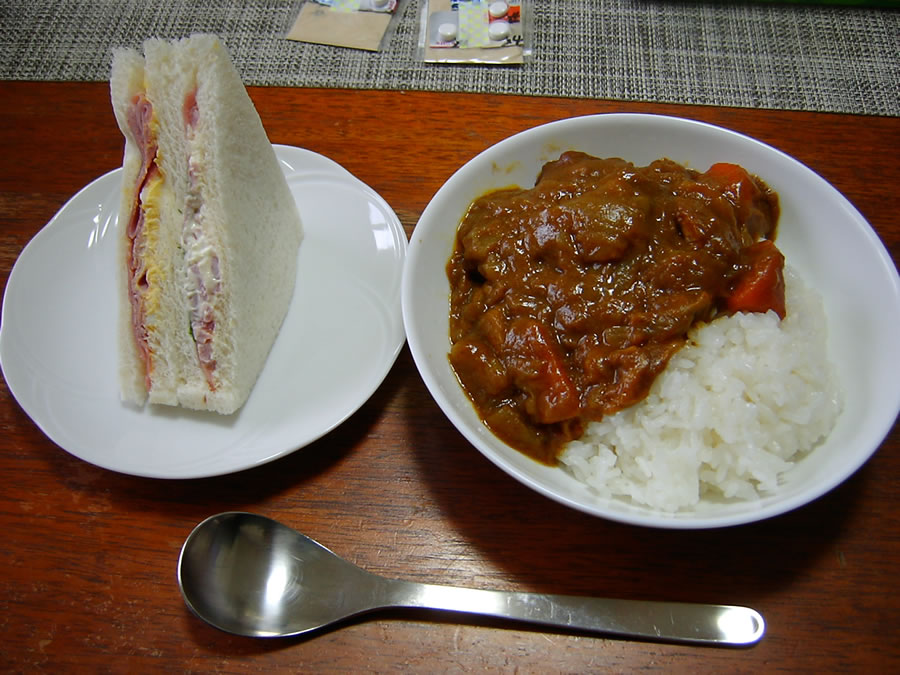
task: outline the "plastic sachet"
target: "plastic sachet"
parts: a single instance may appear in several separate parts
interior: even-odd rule
[[[422,7],[419,51],[422,60],[431,63],[459,63],[497,65],[521,64],[531,56],[530,11],[527,0],[425,0]]]

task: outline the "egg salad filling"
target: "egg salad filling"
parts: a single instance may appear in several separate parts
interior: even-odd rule
[[[211,391],[216,389],[214,374],[217,366],[212,351],[212,343],[215,326],[214,304],[221,289],[221,273],[218,256],[213,243],[203,225],[204,204],[199,183],[197,179],[198,169],[195,156],[192,152],[188,158],[189,186],[185,202],[182,242],[185,265],[185,288],[188,301],[191,334],[196,345],[198,359]],[[185,99],[183,111],[189,149],[195,140],[197,123],[199,119],[195,88]]]

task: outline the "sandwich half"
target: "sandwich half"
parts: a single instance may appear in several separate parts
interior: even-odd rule
[[[149,402],[231,414],[246,402],[282,325],[294,291],[298,249],[303,234],[299,214],[283,173],[254,106],[223,44],[213,35],[196,35],[174,42],[152,39],[144,42],[144,56],[131,49],[114,52],[110,85],[113,110],[125,139],[122,198],[117,231],[120,298],[119,344],[122,399],[140,405]]]

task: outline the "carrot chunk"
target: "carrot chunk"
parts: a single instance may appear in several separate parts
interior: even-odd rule
[[[742,209],[749,209],[759,194],[759,190],[754,180],[748,172],[740,165],[728,163],[715,163],[703,174],[724,186],[732,195],[735,205]]]
[[[728,312],[765,312],[773,309],[780,318],[785,318],[785,291],[783,271],[784,257],[770,240],[762,240],[744,249],[743,253],[748,268],[739,278],[736,285],[725,301]]]

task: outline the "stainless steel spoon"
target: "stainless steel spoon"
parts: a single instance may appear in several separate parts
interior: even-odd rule
[[[268,518],[248,513],[231,512],[214,515],[198,525],[185,540],[178,562],[178,583],[187,606],[204,621],[226,632],[253,637],[283,637],[303,634],[350,617],[385,608],[425,608],[504,618],[535,624],[661,641],[727,646],[748,646],[760,640],[765,630],[764,618],[753,609],[735,606],[593,598],[535,593],[480,590],[409,582],[384,578],[370,573],[341,558],[299,532]]]

